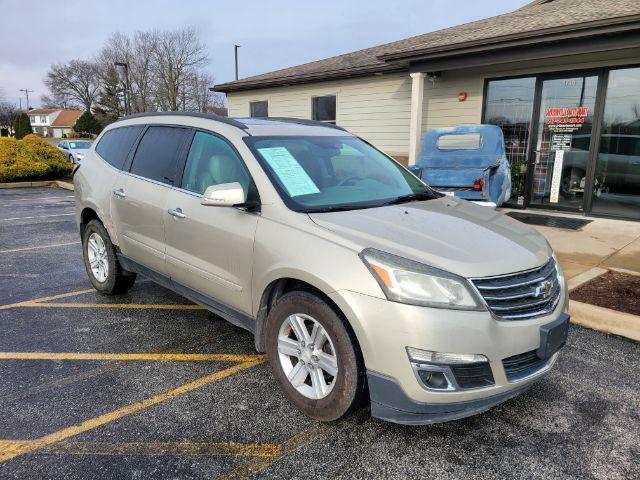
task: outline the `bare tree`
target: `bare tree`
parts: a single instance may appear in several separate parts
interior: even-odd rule
[[[15,119],[21,112],[17,106],[9,102],[0,100],[0,127],[8,129],[10,132],[13,130],[13,126]]]
[[[199,39],[196,31],[192,28],[184,28],[171,31],[153,31],[153,61],[156,78],[158,82],[158,93],[157,102],[162,109],[176,111],[182,107],[186,108],[186,92],[190,78],[198,70],[208,63],[208,57],[204,46]]]
[[[90,111],[98,96],[100,85],[100,78],[98,65],[93,61],[87,60],[75,59],[66,64],[53,64],[44,80],[45,85],[47,86],[53,97],[64,98],[80,103],[88,111]]]
[[[154,36],[147,32],[136,32],[132,37],[119,33],[115,33],[109,38],[99,54],[99,62],[103,84],[105,80],[105,76],[109,75],[109,69],[113,67],[116,62],[128,64],[129,85],[130,89],[129,93],[132,109],[134,113],[153,110],[155,101],[154,94],[154,70],[152,65]],[[123,76],[120,80],[123,90],[126,80]]]
[[[81,104],[77,100],[73,100],[66,97],[56,96],[52,94],[43,94],[40,98],[41,106],[44,108],[53,108],[60,109],[75,108],[79,108]]]

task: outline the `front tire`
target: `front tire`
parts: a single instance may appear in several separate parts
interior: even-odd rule
[[[93,286],[98,292],[108,295],[125,293],[132,287],[136,279],[136,274],[123,269],[116,256],[116,251],[104,226],[99,220],[92,220],[86,226],[83,233],[83,254],[86,271]]]
[[[359,405],[365,388],[365,370],[357,342],[339,314],[325,301],[312,293],[304,291],[295,291],[282,296],[268,315],[266,329],[266,350],[273,373],[290,402],[309,417],[325,422],[337,420]]]

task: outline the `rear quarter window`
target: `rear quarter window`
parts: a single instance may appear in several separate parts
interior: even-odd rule
[[[145,126],[140,125],[116,128],[105,132],[96,147],[96,152],[109,164],[118,169],[122,169],[131,149]]]

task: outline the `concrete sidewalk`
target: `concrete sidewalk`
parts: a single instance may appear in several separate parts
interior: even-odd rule
[[[621,269],[640,273],[640,222],[589,217],[585,217],[593,221],[579,230],[572,230],[549,227],[533,226],[547,238],[554,249],[568,279],[572,278],[596,267]],[[535,214],[566,216],[574,216],[564,212],[560,213],[541,211],[528,211],[528,213]],[[510,210],[504,208],[504,213]]]

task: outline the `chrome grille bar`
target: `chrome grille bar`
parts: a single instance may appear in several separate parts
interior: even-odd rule
[[[558,303],[561,291],[555,261],[552,259],[544,265],[528,271],[498,276],[472,279],[473,283],[495,316],[505,319],[514,320],[531,318],[547,314],[554,310]]]

